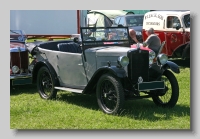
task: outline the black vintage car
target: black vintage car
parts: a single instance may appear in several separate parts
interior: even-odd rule
[[[80,39],[76,38],[73,40],[62,40],[37,43],[38,44],[31,43],[25,44],[31,54],[36,55],[37,61],[33,70],[33,80],[37,85],[38,91],[41,98],[46,99],[55,99],[57,94],[57,90],[63,90],[83,94],[96,93],[97,103],[102,111],[108,114],[116,114],[123,110],[124,100],[148,98],[152,98],[154,103],[159,106],[171,108],[175,106],[178,100],[179,94],[179,86],[175,76],[172,72],[179,73],[179,68],[175,63],[168,61],[168,57],[164,54],[155,55],[155,52],[147,48],[143,48],[138,43],[135,48],[131,48],[128,31],[128,27],[81,27]],[[108,38],[108,33],[113,32],[116,36],[113,40]],[[123,35],[116,29],[125,32]]]
[[[130,14],[126,15],[121,15],[114,18],[113,25],[111,26],[117,26],[119,25],[126,26],[130,29],[134,29],[136,33],[136,37],[139,42],[142,43],[143,41],[142,33],[143,25],[143,21],[144,15],[142,14]],[[137,42],[135,42],[135,41],[130,38],[130,40],[132,44]]]

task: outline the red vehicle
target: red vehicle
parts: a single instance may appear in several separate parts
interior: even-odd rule
[[[32,61],[30,65],[29,56],[29,54],[25,46],[26,36],[24,32],[20,30],[10,30],[10,85],[12,86],[17,85],[32,84],[32,74],[31,72],[34,66],[35,60]]]
[[[161,40],[161,42],[165,41],[166,42],[161,52],[167,54],[168,57],[185,59],[186,58],[190,58],[190,11],[150,11],[152,12],[148,12],[144,15],[143,26],[142,34],[143,36],[143,40],[146,40],[147,36],[145,32],[145,30],[150,28],[154,28],[155,32],[159,37]]]

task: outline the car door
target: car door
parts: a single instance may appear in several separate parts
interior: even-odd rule
[[[58,63],[57,68],[59,78],[61,86],[73,88],[82,89],[86,86],[87,82],[86,76],[83,63],[83,59],[82,54],[77,53],[63,52],[58,52],[57,59],[58,60],[57,63]]]
[[[183,23],[185,28],[184,39],[184,43],[186,43],[190,42],[190,14],[186,14],[184,15],[183,16]]]
[[[167,17],[166,26],[166,33],[165,31],[166,39],[166,45],[168,52],[166,53],[170,56],[172,56],[174,51],[179,47],[184,44],[184,39],[183,41],[184,35],[184,33],[181,27],[179,30],[176,30],[176,28],[172,27],[176,24],[181,24],[179,25],[183,26],[181,22],[180,21],[179,17],[174,15],[175,16],[171,16],[171,15]]]

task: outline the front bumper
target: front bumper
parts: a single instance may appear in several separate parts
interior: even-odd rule
[[[32,84],[32,74],[21,74],[19,75],[10,75],[10,80],[12,85],[14,86],[15,85],[19,85]]]

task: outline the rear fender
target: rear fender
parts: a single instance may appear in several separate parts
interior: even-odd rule
[[[35,42],[26,43],[26,45],[25,45],[28,51],[32,56],[36,54],[39,50],[38,49],[38,45],[42,42],[37,42],[39,41]]]
[[[42,66],[46,66],[49,70],[52,75],[53,79],[55,79],[57,82],[58,80],[56,72],[53,67],[48,61],[44,60],[45,61],[40,61],[36,63],[35,63],[32,74],[32,79],[33,77],[32,82],[35,83],[36,83],[37,79],[37,75],[39,70]]]

